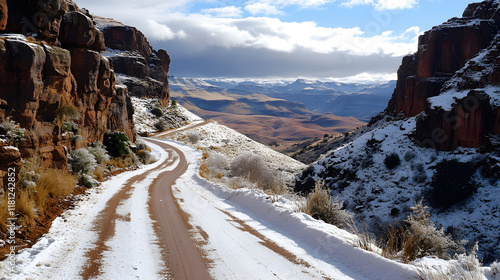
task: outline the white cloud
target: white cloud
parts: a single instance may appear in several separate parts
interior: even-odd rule
[[[181,6],[192,0],[143,0],[147,3],[139,4],[134,0],[88,0],[79,4],[96,14],[107,17],[112,17],[129,25],[135,26],[145,34],[154,48],[165,48],[172,56],[172,75],[204,76],[281,77],[305,76],[314,77],[331,77],[352,76],[363,72],[372,73],[394,73],[401,62],[401,57],[416,50],[416,38],[420,29],[411,28],[401,34],[394,34],[390,32],[369,32],[358,27],[350,28],[340,28],[322,27],[313,22],[285,22],[277,18],[261,17],[234,18],[241,15],[242,8],[226,8],[208,9],[196,14],[190,14]],[[271,7],[283,8],[288,5],[311,7],[322,5],[332,0],[312,0],[308,1],[290,0],[244,1],[247,6],[265,2]],[[110,9],[110,4],[115,5],[116,9]],[[232,18],[224,17],[232,14]]]
[[[375,6],[375,9],[380,11],[383,10],[394,10],[409,9],[413,7],[418,4],[418,0],[348,0],[341,3],[341,6],[350,7],[361,5],[371,5]]]
[[[242,16],[243,12],[241,7],[229,6],[225,7],[217,8],[204,9],[200,12],[204,14],[209,14],[213,15],[217,17],[236,18],[238,18]]]
[[[407,9],[412,8],[419,3],[418,2],[417,0],[378,0],[376,6],[375,4],[375,8],[378,10],[388,10]]]
[[[245,9],[253,15],[258,15],[256,14],[265,15],[281,15],[285,13],[279,9],[289,6],[297,6],[301,8],[309,8],[320,7],[328,3],[335,2],[335,0],[251,0],[246,3]]]
[[[253,3],[255,4],[250,4],[246,6],[245,5],[245,10],[252,14],[253,15],[261,14],[268,15],[279,15],[284,14],[283,12],[279,10],[274,6],[273,6],[268,3]]]
[[[339,51],[346,52],[352,55],[365,56],[376,54],[395,56],[400,56],[414,51],[416,44],[416,39],[409,35],[418,33],[418,28],[409,30],[399,35],[393,35],[388,31],[376,36],[368,36],[359,28],[335,28],[319,27],[313,22],[284,22],[276,18],[260,17],[254,17],[241,19],[217,18],[200,14],[187,15],[178,13],[170,15],[161,22],[157,21],[154,26],[150,24],[147,30],[151,40],[168,40],[175,39],[192,40],[192,44],[197,50],[201,46],[217,46],[225,48],[241,47],[263,49],[289,53],[299,50],[305,50],[310,52],[327,54]],[[169,34],[177,34],[182,31],[183,39],[179,35],[167,37],[158,36],[159,32],[153,32],[153,28],[160,30],[159,25],[165,26],[170,30]]]
[[[341,6],[350,7],[350,8],[355,6],[362,5],[374,4],[373,0],[349,0],[349,1],[341,3]]]

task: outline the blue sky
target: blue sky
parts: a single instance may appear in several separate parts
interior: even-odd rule
[[[111,17],[138,28],[145,33],[153,47],[166,49],[172,57],[171,74],[176,76],[246,78],[290,78],[385,79],[393,79],[403,56],[416,50],[418,35],[452,17],[460,17],[470,1],[460,0],[239,0],[235,1],[219,0],[144,0],[139,3],[135,0],[76,0],[79,5],[100,16]]]

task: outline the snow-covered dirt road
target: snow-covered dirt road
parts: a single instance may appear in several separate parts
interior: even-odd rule
[[[5,279],[212,279],[287,279],[413,279],[416,275],[411,266],[387,260],[373,253],[353,247],[349,242],[354,236],[335,227],[313,219],[305,214],[292,212],[271,201],[270,197],[256,190],[243,189],[231,190],[211,183],[198,176],[198,160],[202,156],[200,151],[180,143],[154,139],[146,139],[160,161],[137,170],[121,174],[94,189],[78,203],[76,208],[67,212],[55,220],[50,231],[32,247],[19,254],[14,268],[7,262],[0,263],[0,278]]]

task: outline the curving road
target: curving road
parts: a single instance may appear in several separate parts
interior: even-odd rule
[[[198,176],[197,162],[202,154],[197,150],[179,143],[147,138],[146,140],[161,159],[157,163],[115,176],[83,199],[74,210],[69,211],[55,221],[49,233],[17,257],[16,267],[11,271],[6,263],[0,263],[0,279],[101,279],[105,280],[148,279],[204,280],[209,279],[247,280],[266,279],[300,280],[309,279],[405,279],[412,273],[408,268],[356,248],[345,242],[342,231],[293,212],[281,210],[272,204],[266,195],[250,190],[231,190],[206,182]]]

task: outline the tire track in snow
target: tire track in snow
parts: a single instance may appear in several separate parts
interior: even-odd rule
[[[164,252],[163,254],[169,266],[171,275],[177,280],[182,279],[190,280],[194,279],[198,280],[211,279],[207,269],[210,261],[203,257],[203,253],[198,248],[189,231],[193,229],[189,222],[189,215],[182,210],[177,201],[173,196],[172,187],[180,176],[186,172],[188,164],[184,155],[180,150],[164,143],[148,139],[147,141],[155,144],[159,146],[173,150],[179,157],[180,162],[174,170],[160,174],[153,182],[150,189],[150,197],[149,208],[153,218],[157,222],[155,226],[157,234],[162,242]]]
[[[162,164],[155,168],[149,171],[131,178],[127,182],[123,188],[107,202],[106,207],[101,213],[94,223],[94,231],[98,233],[98,238],[93,249],[86,253],[87,261],[81,273],[80,274],[84,280],[95,278],[101,273],[102,259],[104,254],[109,248],[105,243],[115,235],[116,220],[125,218],[117,213],[117,209],[120,204],[130,198],[133,185],[145,179],[148,175],[148,173],[163,169],[173,165],[175,161],[172,160],[174,155],[171,151],[167,151],[168,156]]]

